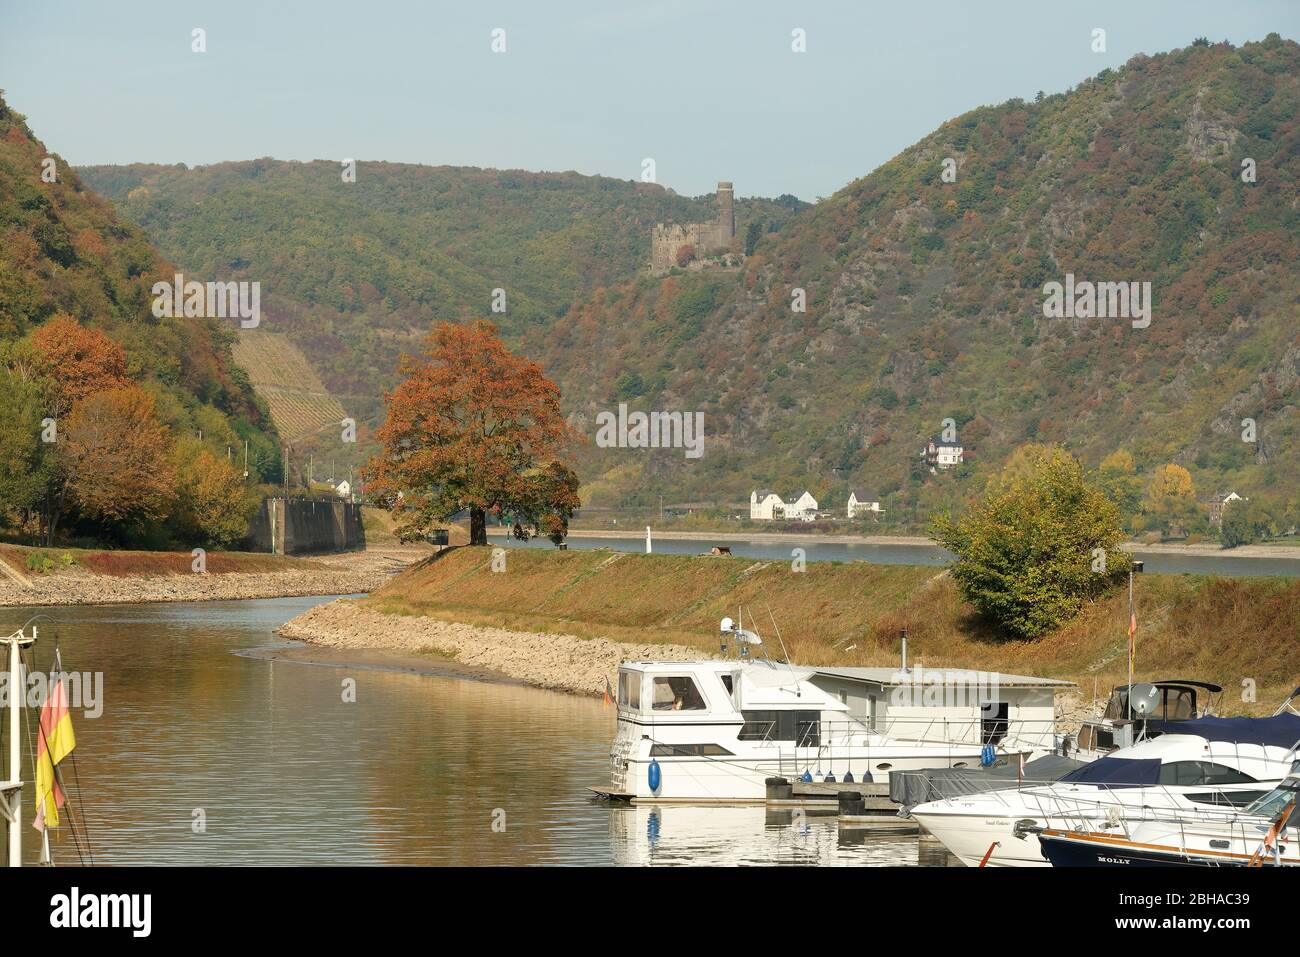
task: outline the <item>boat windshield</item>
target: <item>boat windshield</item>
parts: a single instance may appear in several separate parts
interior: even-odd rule
[[[1293,763],[1290,775],[1281,782],[1278,787],[1263,795],[1244,809],[1245,813],[1270,819],[1275,819],[1290,801],[1296,798],[1300,788],[1300,759]],[[1296,814],[1292,812],[1290,824],[1296,824]]]

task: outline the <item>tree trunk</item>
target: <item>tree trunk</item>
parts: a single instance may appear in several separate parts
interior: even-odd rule
[[[479,507],[470,507],[470,545],[487,545],[486,519],[485,510]]]

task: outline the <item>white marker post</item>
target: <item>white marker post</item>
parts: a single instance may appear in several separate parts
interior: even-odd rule
[[[21,817],[22,795],[20,737],[21,712],[23,699],[22,690],[25,686],[20,648],[36,642],[36,628],[31,637],[27,637],[22,630],[12,635],[0,637],[0,644],[9,644],[8,664],[10,676],[9,699],[9,778],[0,783],[0,811],[8,823],[8,867],[20,867],[22,863],[22,836]]]
[[[646,525],[646,546],[645,548],[646,554],[651,554],[652,552],[651,527]]]

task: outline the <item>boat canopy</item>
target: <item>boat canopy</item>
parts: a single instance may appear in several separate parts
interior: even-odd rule
[[[1156,758],[1121,758],[1106,756],[1082,766],[1060,778],[1063,783],[1102,785],[1110,787],[1143,787],[1159,784],[1162,761]]]
[[[1148,732],[1157,731],[1176,734],[1200,736],[1209,741],[1270,746],[1290,749],[1300,743],[1300,716],[1292,713],[1284,713],[1268,717],[1238,717],[1234,718],[1206,717],[1173,722],[1147,721]]]

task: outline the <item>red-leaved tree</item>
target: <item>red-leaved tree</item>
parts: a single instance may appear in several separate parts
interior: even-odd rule
[[[576,437],[561,417],[559,390],[533,361],[511,354],[497,337],[494,325],[481,320],[465,325],[443,322],[433,328],[422,357],[404,356],[398,369],[403,381],[385,397],[388,415],[376,435],[382,447],[363,472],[367,493],[392,510],[402,540],[415,540],[458,512],[469,509],[471,545],[486,544],[486,512],[512,516],[518,535],[545,534],[558,544],[567,533],[569,519],[579,505],[577,480],[565,454]]]

